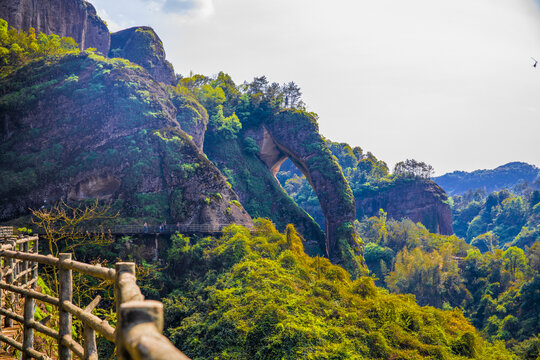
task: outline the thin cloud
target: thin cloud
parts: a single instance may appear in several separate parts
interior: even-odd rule
[[[212,15],[214,12],[214,7],[213,0],[143,0],[146,5],[147,10],[154,12],[162,13],[168,15],[173,15],[177,17],[193,19],[205,18]]]
[[[181,14],[191,11],[196,8],[196,1],[192,0],[167,0],[163,5],[161,10],[165,12],[171,12]]]

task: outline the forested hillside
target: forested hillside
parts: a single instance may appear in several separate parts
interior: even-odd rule
[[[540,175],[540,169],[536,166],[521,162],[513,162],[498,167],[491,170],[478,170],[471,172],[455,171],[432,179],[450,195],[462,195],[470,190],[474,191],[479,190],[489,193],[501,190],[504,188],[511,190],[516,186],[522,186],[527,184],[539,187]]]
[[[527,246],[531,246],[535,241],[540,241],[540,191],[526,186],[521,188],[521,194],[515,194],[505,189],[488,195],[482,191],[470,191],[462,195],[456,195],[451,198],[451,203],[454,220],[454,229],[456,234],[484,252],[496,248],[507,248],[511,246],[517,246],[523,249]]]
[[[256,232],[251,234],[244,228],[231,226],[221,239],[191,239],[180,236],[175,236],[167,259],[180,271],[166,277],[174,290],[165,301],[168,330],[175,344],[195,359],[217,358],[222,359],[431,359],[511,359],[502,342],[492,347],[467,322],[460,310],[443,311],[430,307],[419,307],[411,296],[389,294],[374,286],[372,277],[361,277],[353,281],[342,268],[331,264],[326,258],[305,256],[301,241],[292,227],[288,227],[285,234],[279,234],[267,220],[256,220]]]
[[[365,259],[368,266],[378,279],[377,283],[395,293],[414,294],[419,304],[435,306],[444,309],[461,308],[468,319],[480,330],[486,338],[493,340],[506,340],[508,346],[521,355],[529,351],[536,355],[522,357],[528,359],[536,359],[540,342],[536,335],[540,332],[540,267],[540,244],[538,240],[524,249],[512,246],[504,250],[494,247],[483,253],[476,247],[455,236],[447,236],[430,233],[421,225],[415,224],[409,220],[396,221],[387,219],[385,213],[381,212],[380,216],[367,219],[357,224],[358,231],[365,243]]]

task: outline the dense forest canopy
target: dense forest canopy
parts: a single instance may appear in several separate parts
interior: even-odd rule
[[[380,216],[367,219],[357,224],[357,229],[366,243],[365,250],[365,258],[369,268],[378,278],[378,284],[384,286],[393,292],[414,294],[420,304],[449,309],[459,307],[478,329],[482,330],[485,336],[491,339],[512,340],[511,344],[533,338],[540,332],[540,308],[537,306],[540,292],[540,275],[538,267],[540,244],[539,240],[524,249],[512,246],[503,251],[495,246],[484,254],[476,247],[455,236],[446,236],[429,233],[423,226],[407,220],[398,221],[386,219],[386,214],[382,211]]]
[[[353,282],[342,268],[331,264],[325,258],[305,256],[302,249],[302,243],[292,227],[288,227],[285,234],[279,234],[267,220],[257,220],[255,233],[250,233],[241,227],[232,227],[219,239],[205,239],[197,240],[179,236],[173,237],[173,245],[169,253],[169,261],[183,271],[167,276],[174,290],[165,301],[169,331],[174,342],[195,359],[217,358],[224,359],[268,359],[285,358],[324,359],[413,359],[510,358],[500,342],[493,347],[479,337],[467,323],[460,310],[443,311],[430,307],[418,307],[411,296],[392,295],[374,286],[372,277],[361,277]]]
[[[497,248],[507,248],[511,246],[516,246],[523,248],[530,246],[536,241],[540,241],[540,190],[527,186],[521,187],[520,194],[515,194],[505,189],[488,195],[483,191],[470,191],[462,195],[455,195],[450,198],[454,220],[454,229],[456,234],[477,247],[483,252]]]

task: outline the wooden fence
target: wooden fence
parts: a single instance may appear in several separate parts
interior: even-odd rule
[[[14,227],[10,226],[0,226],[0,238],[5,238],[10,237],[14,235]]]
[[[0,259],[2,263],[0,285],[0,316],[5,317],[5,327],[11,327],[13,320],[19,322],[23,329],[23,339],[22,343],[0,334],[0,340],[20,351],[23,359],[33,358],[42,360],[49,359],[47,355],[34,349],[34,330],[56,340],[58,344],[58,356],[60,360],[71,360],[72,353],[82,359],[97,360],[96,332],[116,345],[117,359],[122,360],[186,360],[190,359],[181,352],[163,335],[163,304],[157,301],[145,300],[136,284],[135,263],[117,262],[115,269],[92,265],[72,260],[70,253],[61,253],[58,258],[38,254],[38,236],[28,237],[10,238],[0,247]],[[95,299],[83,310],[72,303],[73,290],[72,283],[72,271],[74,271],[114,283],[117,318],[116,330],[106,321],[90,313],[100,301],[99,297]],[[58,273],[60,293],[58,298],[47,295],[35,290],[38,276],[38,264],[53,266]],[[48,327],[34,320],[35,300],[59,307],[59,331]],[[72,337],[72,315],[83,323],[83,345],[77,343]],[[22,317],[16,307],[18,295],[24,297],[24,307]]]

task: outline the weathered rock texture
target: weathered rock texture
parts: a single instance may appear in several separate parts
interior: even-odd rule
[[[79,44],[81,49],[95,48],[104,55],[109,53],[110,35],[107,26],[97,15],[95,8],[89,3],[83,0],[1,0],[0,5],[0,17],[6,20],[9,25],[17,29],[28,31],[31,26],[38,32],[42,32],[46,34],[56,34],[62,37],[71,37]]]
[[[201,151],[202,149],[203,151],[204,139],[209,119],[207,111],[201,104],[190,95],[186,94],[179,94],[174,91],[171,91],[171,100],[178,110],[176,119],[184,131],[191,136],[193,141]]]
[[[231,141],[214,135],[210,132],[205,138],[205,153],[228,178],[243,205],[253,218],[260,217],[271,219],[282,232],[291,222],[304,238],[304,250],[311,256],[321,256],[326,253],[325,235],[318,224],[288,196],[269,170],[268,166],[254,153],[248,152],[236,141]],[[262,129],[251,131],[246,131],[246,138],[256,139],[259,133],[262,137]]]
[[[383,209],[387,214],[389,218],[397,219],[408,218],[415,222],[419,222],[432,232],[447,235],[453,234],[452,219],[451,209],[447,202],[447,196],[443,189],[431,180],[409,179],[405,179],[402,181],[398,181],[391,187],[381,189],[375,192],[365,192],[356,198],[356,208],[358,217],[369,216],[378,216],[379,209]]]
[[[319,133],[317,124],[314,118],[303,111],[285,110],[269,118],[257,129],[247,131],[246,135],[256,140],[260,150],[258,156],[265,163],[266,171],[277,172],[281,164],[288,156],[305,175],[317,194],[326,219],[326,239],[323,249],[323,253],[336,263],[340,263],[356,275],[361,265],[362,249],[356,241],[356,236],[353,226],[355,214],[354,198],[340,168]],[[274,198],[274,194],[267,187],[263,190],[263,196]],[[238,171],[243,171],[230,161],[227,163]],[[278,186],[277,180],[271,176],[273,182]]]
[[[24,67],[0,81],[0,113],[2,117],[0,155],[0,221],[27,214],[29,209],[60,200],[83,200],[89,198],[111,199],[120,211],[124,221],[154,222],[166,220],[170,223],[193,224],[251,224],[251,218],[238,202],[238,198],[219,171],[200,151],[176,121],[177,110],[168,97],[166,91],[141,68],[124,60],[110,59],[91,54],[84,53],[77,55],[69,55],[53,62],[40,61]]]
[[[134,27],[111,34],[111,43],[109,57],[122,57],[142,66],[158,81],[173,85],[176,83],[176,77],[172,64],[165,59],[165,51],[161,40],[151,27]]]

